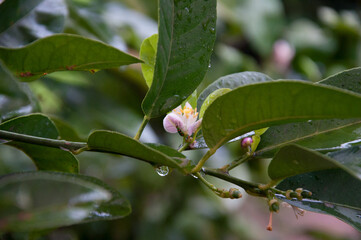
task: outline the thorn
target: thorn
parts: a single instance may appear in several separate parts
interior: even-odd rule
[[[267,228],[266,228],[268,231],[272,231],[272,216],[273,212],[270,212],[269,222]]]

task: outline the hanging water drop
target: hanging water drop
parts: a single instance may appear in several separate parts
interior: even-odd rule
[[[157,174],[160,176],[164,176],[168,175],[169,171],[169,170],[168,166],[159,166],[161,167],[157,167],[156,170]]]
[[[209,63],[208,68],[211,68],[211,63]]]

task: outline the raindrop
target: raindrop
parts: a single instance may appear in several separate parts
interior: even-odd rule
[[[211,68],[211,63],[209,63],[208,68]]]
[[[188,7],[187,6],[185,9],[187,12],[188,14],[190,11]]]
[[[192,177],[196,179],[198,179],[198,177],[196,175],[192,174],[191,175]]]
[[[210,33],[214,34],[215,32],[215,28],[211,27],[213,28],[210,28],[209,32],[210,30]]]
[[[160,176],[164,176],[168,175],[169,171],[169,170],[168,166],[159,166],[161,167],[157,167],[156,170],[157,174]]]

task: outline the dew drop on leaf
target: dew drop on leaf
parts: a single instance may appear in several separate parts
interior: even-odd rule
[[[159,166],[161,167],[157,167],[156,170],[157,174],[160,176],[164,176],[168,175],[169,171],[169,170],[168,166]]]

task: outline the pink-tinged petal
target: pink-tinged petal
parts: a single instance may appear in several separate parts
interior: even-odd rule
[[[183,129],[184,127],[184,123],[183,123],[181,118],[176,114],[172,112],[165,117],[163,121],[163,125],[165,130],[170,133],[177,133],[178,130],[177,127],[180,129]]]
[[[189,115],[191,116],[187,116],[189,117],[185,119],[185,122],[187,126],[191,126],[192,125],[196,122],[197,118],[197,116],[193,115]]]
[[[188,127],[188,135],[190,136],[194,134],[201,125],[202,121],[202,119],[199,120],[195,122],[189,126]]]

